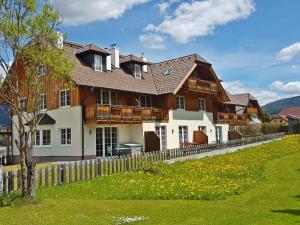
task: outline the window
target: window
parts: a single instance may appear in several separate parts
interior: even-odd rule
[[[34,146],[50,146],[51,144],[51,131],[49,130],[36,130],[35,135]]]
[[[165,73],[166,76],[171,75],[173,70],[170,68],[169,68],[165,71],[164,75]]]
[[[216,126],[216,142],[223,142],[222,131],[222,126]]]
[[[177,109],[179,109],[184,110],[185,108],[185,104],[184,97],[182,96],[176,96],[176,103]]]
[[[199,100],[199,111],[205,111],[206,109],[205,103],[205,99],[201,98]]]
[[[142,78],[141,65],[137,64],[134,64],[134,77],[140,79]]]
[[[185,142],[188,142],[188,126],[179,126],[179,144],[180,148]]]
[[[95,71],[99,71],[102,72],[103,70],[103,61],[102,56],[98,55],[94,55],[94,67]]]
[[[117,103],[117,93],[112,91],[106,90],[97,90],[96,93],[96,103],[100,105],[116,105]]]
[[[167,139],[166,126],[156,126],[155,129],[155,131],[157,135],[160,139],[160,149],[162,150],[166,150],[167,148]]]
[[[61,129],[60,130],[60,145],[71,145],[71,128],[63,128]]]
[[[40,95],[39,104],[39,108],[40,110],[44,110],[47,109],[47,98],[46,94],[42,94]]]
[[[198,129],[199,131],[203,131],[206,135],[206,126],[199,126]]]
[[[60,107],[70,106],[70,90],[61,90],[60,93]]]
[[[96,156],[99,157],[111,156],[115,151],[116,148],[118,144],[118,128],[116,127],[100,127],[96,128]]]
[[[139,106],[142,107],[151,107],[151,97],[147,95],[139,95],[138,98],[139,102]]]
[[[40,64],[39,67],[39,76],[47,75],[46,74],[46,68],[44,64]]]
[[[23,98],[19,99],[19,107],[21,111],[26,111],[27,107],[27,99],[26,98]]]

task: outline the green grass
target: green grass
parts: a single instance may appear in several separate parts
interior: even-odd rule
[[[43,199],[37,205],[28,205],[13,207],[0,208],[0,224],[113,224],[113,217],[128,216],[140,216],[147,217],[147,221],[134,223],[137,224],[186,224],[225,225],[246,224],[265,225],[270,224],[274,225],[295,224],[300,223],[300,144],[297,139],[278,141],[241,152],[228,155],[180,163],[169,166],[164,166],[157,175],[147,175],[135,173],[102,178],[96,180],[49,189],[40,190],[38,196]],[[159,194],[154,192],[149,186],[153,180],[152,176],[169,175],[173,173],[179,174],[177,180],[186,177],[194,182],[201,180],[207,175],[213,181],[215,177],[224,177],[225,182],[222,186],[232,181],[239,186],[238,191],[228,192],[221,192],[221,195],[210,195],[209,199],[220,199],[218,200],[179,200],[185,195],[177,196],[171,194],[168,198],[177,198],[177,200],[132,200],[138,198],[135,191],[142,186],[134,181],[144,179],[144,186],[149,194],[145,198],[161,198]],[[218,188],[215,184],[208,181],[207,186]],[[165,184],[169,184],[174,180],[172,176]],[[256,181],[245,184],[248,178]],[[129,181],[127,185],[119,182],[124,180]],[[215,189],[210,191],[205,190],[209,196]],[[176,190],[185,191],[179,185]],[[196,166],[195,171],[189,169]],[[118,197],[127,200],[117,200]],[[130,193],[129,187],[133,188]],[[247,167],[247,172],[243,169]],[[171,188],[166,186],[169,191]]]

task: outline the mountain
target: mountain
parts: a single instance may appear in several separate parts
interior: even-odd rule
[[[0,105],[0,126],[5,126],[10,124],[9,110],[9,106],[7,105]]]
[[[271,115],[275,115],[279,113],[283,108],[289,107],[293,107],[300,106],[300,96],[295,96],[297,97],[286,98],[275,101],[267,104],[262,107],[263,111],[264,111]]]

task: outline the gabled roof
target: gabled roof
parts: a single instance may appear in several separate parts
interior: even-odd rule
[[[289,118],[300,118],[300,107],[287,107],[289,108],[285,108],[278,113],[278,115],[282,116],[280,117]]]
[[[279,114],[274,116],[273,115],[272,119],[282,119],[286,121],[288,120],[286,116],[285,115],[281,115]]]
[[[132,62],[136,62],[142,64],[149,64],[143,60],[143,59],[132,54],[126,56],[120,55],[120,63],[126,63],[132,61]]]
[[[111,54],[107,51],[101,48],[100,47],[93,44],[89,44],[87,45],[86,45],[76,51],[76,54],[80,54],[88,52],[97,53],[103,54],[105,55],[109,55]]]
[[[76,54],[86,48],[82,45],[67,41],[64,41],[64,48],[68,58],[74,63],[73,70],[73,75],[72,80],[78,85],[96,87],[111,89],[141,93],[150,94],[157,94],[151,73],[147,73],[143,74],[143,79],[138,79],[134,78],[131,74],[127,74],[125,71],[120,68],[113,67],[111,71],[104,72],[100,72],[96,71],[92,68],[85,64]]]
[[[157,63],[151,64],[150,67],[151,73],[152,71],[153,78],[158,94],[171,93],[175,92],[175,91],[185,80],[195,68],[197,64],[197,62],[201,62],[210,65],[205,59],[196,54],[191,54],[193,55],[189,55],[169,60]],[[166,70],[171,70],[171,75],[166,75]]]
[[[257,101],[257,100],[254,96],[249,93],[237,94],[232,94],[227,91],[226,91],[228,96],[230,100],[229,102],[225,102],[225,104],[239,105],[242,106],[248,106],[250,100],[252,100]]]

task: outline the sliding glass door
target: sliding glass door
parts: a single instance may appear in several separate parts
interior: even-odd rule
[[[100,128],[96,128],[96,156],[99,157],[112,156],[113,153],[118,143],[118,128],[116,127],[98,127]]]

